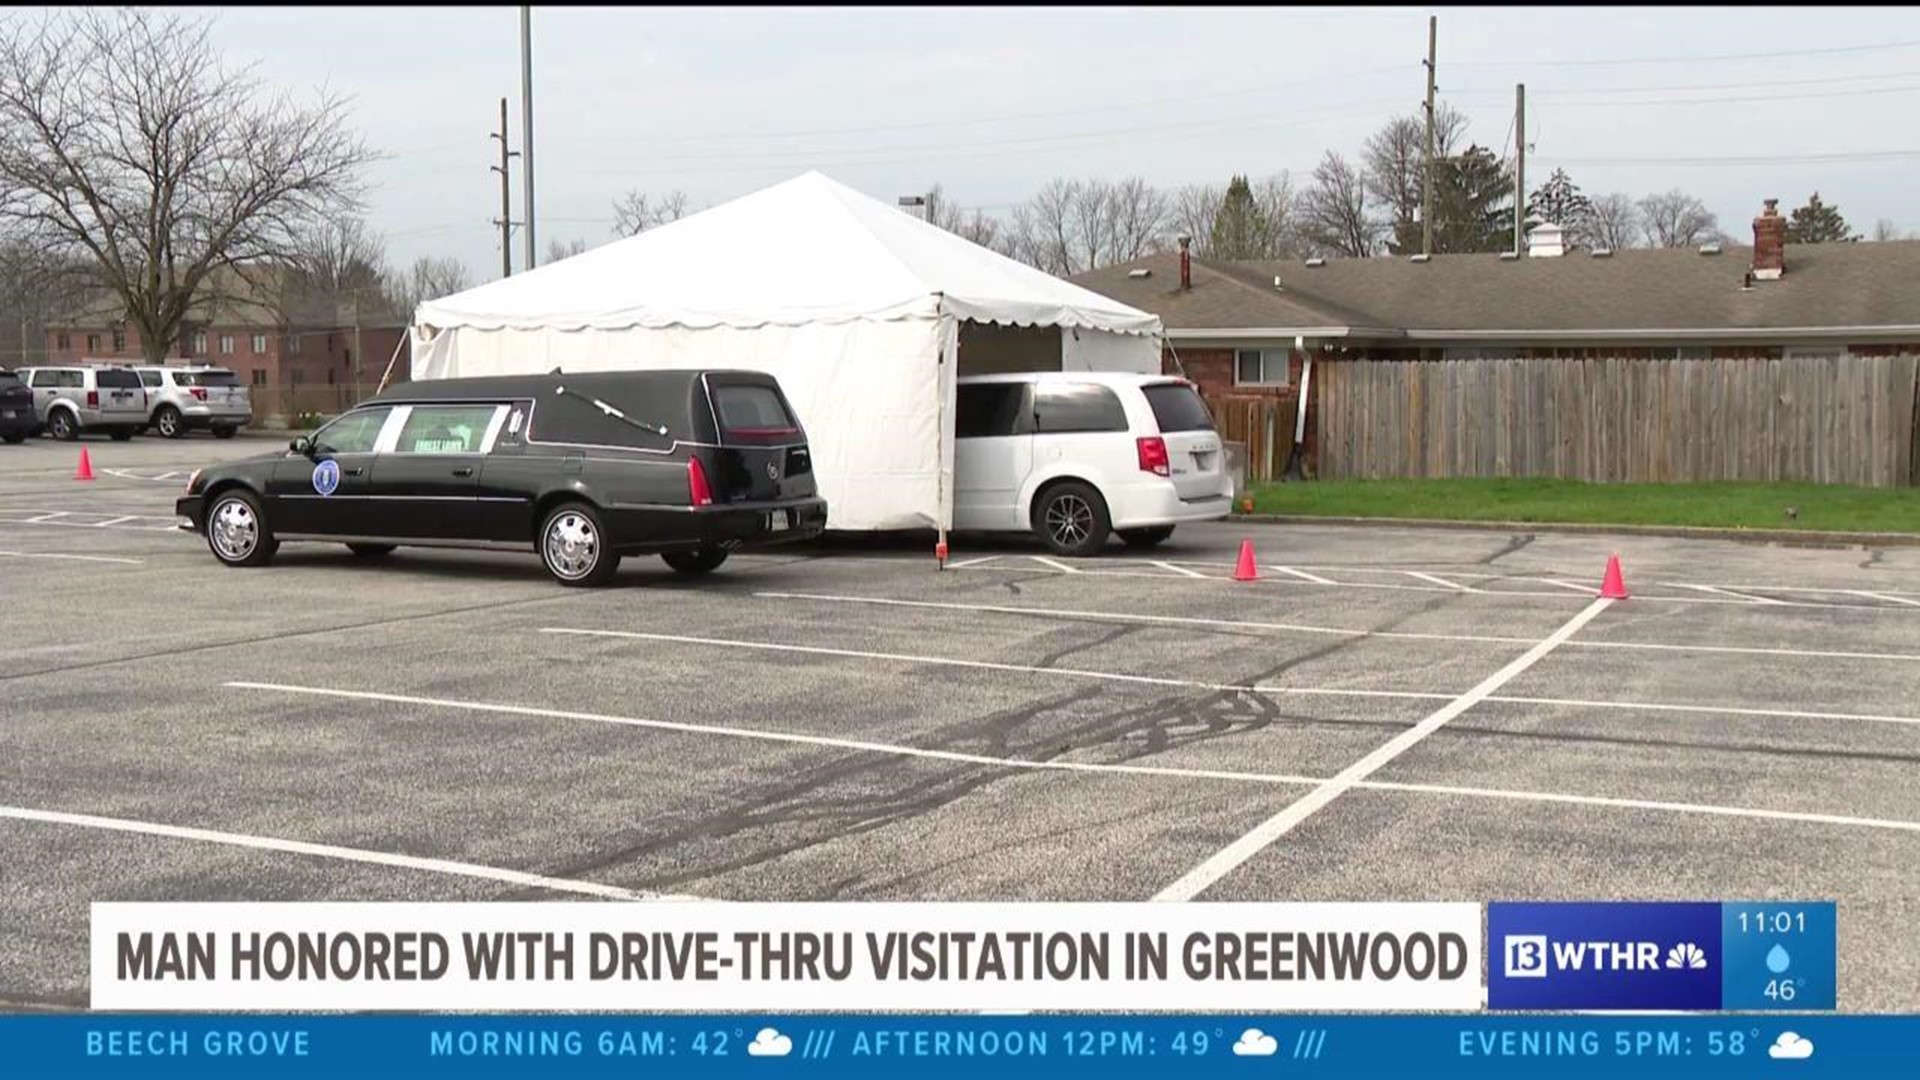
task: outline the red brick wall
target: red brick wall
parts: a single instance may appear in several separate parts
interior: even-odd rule
[[[1235,384],[1235,348],[1194,348],[1163,351],[1163,373],[1184,375],[1199,387],[1202,396],[1210,401],[1235,398],[1260,398],[1273,401],[1288,420],[1287,437],[1289,441],[1304,365],[1304,355],[1296,350],[1291,351],[1288,385],[1283,387],[1267,386],[1239,386]],[[1304,444],[1307,464],[1310,470],[1317,465],[1317,410],[1309,399]]]

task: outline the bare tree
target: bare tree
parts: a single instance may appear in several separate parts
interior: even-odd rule
[[[1078,182],[1055,178],[1014,211],[1014,228],[1019,237],[1019,258],[1043,270],[1061,276],[1069,276],[1088,268],[1078,263],[1078,238],[1076,230],[1076,209],[1081,197],[1081,186]]]
[[[421,256],[406,271],[394,274],[388,284],[388,291],[403,314],[409,318],[421,303],[462,291],[471,285],[471,278],[465,265],[458,258]]]
[[[1595,249],[1625,250],[1639,246],[1642,233],[1640,210],[1633,199],[1624,193],[1616,192],[1593,197],[1588,215],[1584,224],[1585,242]]]
[[[1265,257],[1275,259],[1288,259],[1304,256],[1305,246],[1301,236],[1299,219],[1301,207],[1289,173],[1283,171],[1254,184],[1253,194],[1269,233],[1264,239]]]
[[[568,241],[550,240],[547,246],[546,255],[541,265],[548,265],[583,253],[588,250],[586,242],[582,239],[575,239]]]
[[[942,185],[936,183],[925,195],[925,220],[943,229],[979,245],[1003,254],[1009,254],[1009,235],[1002,228],[998,220],[978,209],[968,211],[946,197]]]
[[[305,322],[333,322],[343,306],[350,306],[355,319],[366,313],[382,316],[401,314],[389,288],[390,276],[385,265],[385,240],[357,217],[322,219],[294,232],[285,264],[275,268],[266,290],[281,322],[290,326]],[[203,299],[219,299],[225,282],[213,279],[203,290]]]
[[[1395,116],[1365,141],[1361,157],[1366,193],[1387,212],[1388,224],[1395,248],[1405,250],[1417,245],[1422,231],[1420,222],[1425,186],[1426,143],[1424,121],[1411,115]],[[1467,117],[1443,102],[1434,111],[1434,153],[1436,160],[1449,157],[1467,127]]]
[[[674,190],[656,198],[634,189],[617,198],[613,205],[615,220],[614,232],[617,236],[628,237],[649,229],[678,220],[688,214],[689,200],[684,191]]]
[[[1914,238],[1909,235],[1903,235],[1895,222],[1890,219],[1882,218],[1875,222],[1871,238],[1877,242],[1893,241]]]
[[[1186,185],[1173,194],[1169,215],[1172,229],[1178,235],[1191,237],[1193,255],[1204,257],[1211,256],[1210,242],[1218,212],[1224,197],[1224,190],[1216,185]]]
[[[1348,257],[1368,257],[1377,251],[1383,226],[1368,216],[1365,179],[1362,172],[1334,151],[1328,151],[1313,172],[1313,184],[1299,197],[1300,211],[1299,218],[1305,240],[1316,249]]]
[[[1111,185],[1106,192],[1105,207],[1110,221],[1108,263],[1129,261],[1163,249],[1172,208],[1169,198],[1139,177],[1131,177]]]
[[[309,107],[263,89],[250,70],[227,71],[210,40],[209,22],[142,8],[73,8],[9,22],[0,30],[0,220],[20,227],[35,245],[55,256],[85,256],[99,285],[123,305],[151,363],[166,357],[208,276],[220,266],[241,269],[287,258],[299,230],[358,205],[360,169],[375,157],[345,125],[346,105],[339,97],[323,96]]]
[[[1716,218],[1698,198],[1676,189],[1663,194],[1651,194],[1638,201],[1641,231],[1649,246],[1664,248],[1692,247],[1721,237]]]

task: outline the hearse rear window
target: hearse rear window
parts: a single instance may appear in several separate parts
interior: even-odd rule
[[[724,436],[760,437],[796,434],[799,429],[772,387],[760,384],[722,384],[713,387],[713,397]]]

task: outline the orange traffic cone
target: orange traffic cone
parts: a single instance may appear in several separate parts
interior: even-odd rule
[[[80,457],[74,479],[84,481],[90,481],[95,479],[87,449],[83,447],[80,453]]]
[[[1599,594],[1600,598],[1619,600],[1627,599],[1629,594],[1624,584],[1621,566],[1617,554],[1613,554],[1608,560]]]
[[[939,539],[935,546],[935,554],[937,562],[937,569],[944,570],[949,556],[948,544],[945,539]]]
[[[1243,582],[1256,580],[1258,575],[1253,546],[1250,539],[1243,539],[1238,558],[1238,562],[1233,576],[1233,580]]]

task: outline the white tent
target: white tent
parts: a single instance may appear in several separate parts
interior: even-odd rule
[[[830,527],[844,529],[947,528],[951,522],[955,377],[964,370],[1159,370],[1159,319],[1009,259],[812,172],[721,206],[559,262],[423,304],[414,313],[412,374],[415,379],[540,372],[703,367],[745,368],[775,374],[808,431],[820,490],[830,504]]]

